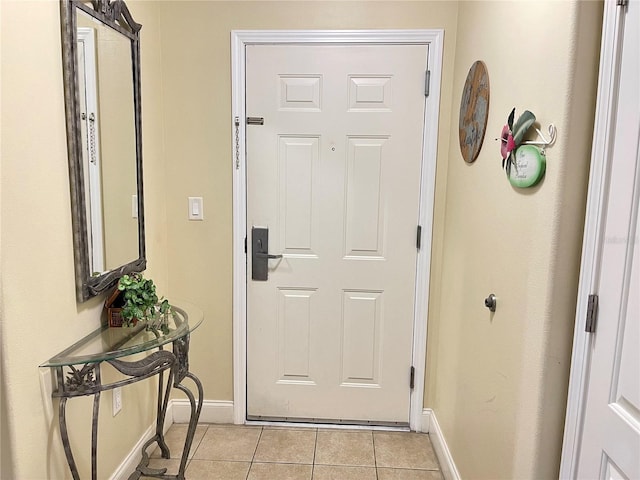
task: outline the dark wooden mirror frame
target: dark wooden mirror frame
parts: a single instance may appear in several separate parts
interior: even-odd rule
[[[146,268],[144,214],[144,203],[142,173],[141,93],[140,76],[140,52],[139,33],[142,26],[134,21],[124,1],[120,0],[60,0],[61,16],[62,51],[69,168],[77,301],[83,302],[110,289],[123,274],[142,271]],[[81,10],[101,23],[124,35],[131,42],[132,80],[135,118],[136,160],[138,215],[138,242],[139,258],[131,262],[94,276],[90,270],[89,247],[85,194],[86,187],[84,179],[78,83],[77,42],[77,10]]]

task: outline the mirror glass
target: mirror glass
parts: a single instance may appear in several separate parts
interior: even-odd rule
[[[143,270],[145,266],[141,166],[139,66],[139,24],[134,22],[125,4],[120,0],[102,0],[90,2],[69,0],[62,3],[63,52],[68,139],[75,249],[77,294],[78,300],[83,301],[110,288],[122,274]]]
[[[78,12],[77,20],[78,44],[77,54],[80,118],[81,122],[83,169],[86,188],[85,195],[90,268],[92,275],[115,269],[124,264],[134,261],[138,256],[138,232],[133,199],[137,197],[135,117],[133,90],[133,72],[130,56],[131,47],[129,39],[83,12]]]

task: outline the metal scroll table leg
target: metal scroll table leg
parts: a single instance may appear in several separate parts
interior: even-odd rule
[[[163,371],[159,375],[157,406],[156,433],[157,442],[161,452],[161,456],[166,459],[170,458],[170,452],[164,438],[164,425],[173,376],[170,372],[166,388],[163,396],[164,381],[163,383],[164,378]]]
[[[158,392],[156,426],[156,434],[146,442],[142,448],[142,457],[140,462],[135,471],[130,475],[128,480],[137,480],[143,475],[151,477],[162,478],[175,478],[175,476],[166,475],[167,468],[161,468],[157,469],[149,467],[150,459],[147,449],[154,443],[157,443],[161,451],[162,458],[170,458],[170,451],[164,439],[164,435],[163,430],[170,393],[173,381],[173,370],[169,370],[169,374],[167,383],[165,388],[163,380],[164,376],[162,371],[159,375]]]
[[[61,436],[66,458],[74,480],[80,480],[80,478],[70,446],[68,433],[66,425],[66,403],[69,398],[61,397],[59,405],[59,423]]]
[[[69,397],[61,397],[59,407],[59,420],[61,437],[67,461],[74,480],[80,480],[80,478],[74,458],[71,450],[66,422],[66,404]],[[91,446],[91,476],[92,480],[97,480],[97,429],[100,395],[100,391],[94,394],[92,423]]]
[[[185,393],[189,400],[191,408],[190,420],[180,465],[177,476],[177,480],[184,480],[185,476],[184,475],[189,454],[192,444],[198,422],[202,407],[203,393],[203,388],[199,379],[194,375],[188,372],[183,376],[190,378],[196,385],[198,392],[198,400],[196,401],[192,392],[186,387],[180,383],[175,384],[175,388],[179,389]]]
[[[163,456],[170,453],[164,441],[162,430],[167,407],[169,394],[175,369],[176,359],[175,354],[163,350],[159,350],[138,361],[127,362],[116,359],[108,360],[108,363],[120,372],[132,378],[119,382],[118,386],[136,382],[142,379],[157,375],[160,375],[158,390],[159,397],[157,405],[156,434],[142,446],[142,460],[134,472],[130,475],[129,480],[135,480],[144,475],[159,478],[173,478],[166,475],[166,468],[158,469],[148,468],[149,456],[146,451],[152,443],[157,442],[161,449]],[[166,393],[162,396],[162,386],[163,370],[170,370]]]
[[[97,427],[101,384],[100,369],[98,364],[86,364],[79,369],[72,365],[68,367],[66,380],[62,367],[56,367],[56,374],[58,387],[53,396],[60,397],[59,414],[60,433],[66,458],[73,478],[77,480],[81,479],[71,450],[66,422],[66,404],[69,398],[77,396],[94,395],[91,442],[91,470],[93,480],[97,480]]]
[[[97,434],[99,413],[100,391],[98,391],[94,394],[93,409],[91,443],[91,464],[92,480],[97,480]],[[94,371],[95,375],[95,381],[97,385],[101,385],[101,375],[100,368],[96,368]]]
[[[177,476],[177,480],[185,480],[184,474],[189,453],[201,411],[202,407],[203,393],[203,388],[199,379],[194,375],[189,372],[189,363],[188,358],[190,335],[189,334],[173,341],[173,350],[177,361],[174,367],[176,369],[174,387],[185,393],[189,400],[191,409],[190,420],[184,447],[182,454],[180,466]],[[197,403],[193,393],[181,382],[186,378],[190,378],[196,386],[198,391],[198,398]]]
[[[93,408],[92,428],[91,441],[91,464],[92,480],[97,480],[97,438],[98,416],[99,412],[100,392],[98,392],[94,395]]]

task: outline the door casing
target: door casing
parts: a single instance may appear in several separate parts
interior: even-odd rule
[[[245,251],[245,240],[247,236],[246,215],[246,157],[244,148],[246,136],[245,74],[245,46],[252,44],[332,44],[351,45],[384,44],[388,45],[421,44],[429,45],[428,68],[430,72],[430,82],[429,95],[426,99],[423,138],[422,169],[420,193],[419,217],[422,228],[422,244],[418,253],[417,264],[412,358],[415,369],[415,382],[410,401],[410,429],[417,431],[423,431],[422,423],[427,331],[428,300],[433,223],[433,206],[435,198],[435,179],[444,29],[427,30],[306,30],[236,30],[231,32],[232,90],[232,129],[233,211],[233,331],[234,424],[246,424],[246,371],[247,273]]]
[[[605,195],[608,185],[612,146],[614,140],[615,110],[618,94],[618,86],[624,23],[622,19],[624,7],[618,6],[616,2],[605,2],[601,46],[595,121],[593,138],[584,232],[573,341],[573,345],[565,423],[559,479],[572,479],[576,477],[582,436],[591,355],[590,350],[591,334],[585,331],[585,320],[587,312],[588,296],[592,291],[599,273],[599,260],[605,227],[604,217],[605,207]]]
[[[95,164],[88,158],[89,154],[83,140],[83,162],[86,167],[85,174],[85,184],[89,186],[88,191],[88,207],[87,216],[90,220],[91,229],[89,237],[90,245],[90,266],[92,272],[105,272],[104,257],[103,217],[102,194],[101,167],[100,148],[95,149],[94,158]],[[85,97],[87,114],[91,112],[96,113],[94,139],[95,145],[100,145],[100,119],[97,115],[98,111],[97,105],[98,101],[96,67],[96,30],[88,27],[78,27],[78,42],[86,45],[83,49],[84,55],[83,67],[79,68],[78,75],[84,75]],[[89,136],[89,129],[86,127],[86,135]],[[86,125],[88,121],[84,119],[82,123]]]

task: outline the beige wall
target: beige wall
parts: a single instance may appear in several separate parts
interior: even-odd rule
[[[1,248],[2,302],[1,306],[2,414],[2,478],[28,480],[69,478],[55,417],[57,403],[43,398],[40,391],[38,365],[68,346],[99,325],[103,297],[78,305],[75,299],[72,238],[61,59],[59,4],[54,1],[1,1],[1,159],[2,163],[1,194]],[[134,2],[132,14],[144,24],[143,59],[143,87],[146,102],[143,123],[146,186],[148,194],[147,223],[147,247],[150,272],[162,291],[167,289],[166,237],[164,199],[164,170],[161,110],[160,60],[158,23],[154,3]],[[112,473],[152,421],[152,384],[147,382],[123,390],[124,409],[115,419],[111,415],[111,394],[103,393],[100,423],[99,477],[104,478]],[[69,425],[82,479],[88,477],[90,403],[80,398],[68,402]]]
[[[478,58],[486,63],[490,78],[491,94],[487,132],[481,153],[473,165],[466,165],[460,156],[457,137],[451,136],[441,277],[433,276],[428,345],[428,371],[425,406],[433,408],[463,479],[557,478],[565,408],[587,176],[593,118],[602,5],[595,2],[470,2],[460,2],[455,59],[451,131],[456,132],[460,94],[470,65]],[[527,108],[536,114],[544,132],[550,122],[559,128],[556,145],[547,150],[547,175],[537,187],[521,191],[511,187],[502,171],[498,137],[513,106],[519,114]],[[498,295],[497,311],[492,315],[482,302],[490,292]]]

